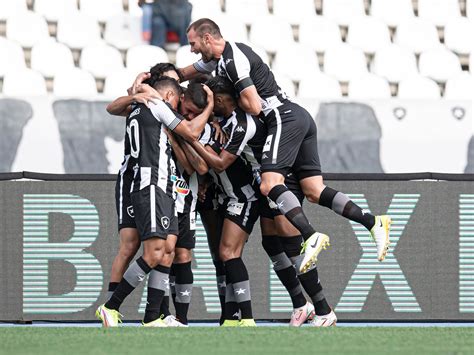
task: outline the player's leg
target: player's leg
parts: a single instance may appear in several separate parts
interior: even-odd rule
[[[137,252],[140,246],[140,239],[136,228],[121,228],[119,232],[120,238],[120,244],[118,252],[113,262],[111,272],[110,282],[109,282],[107,299],[109,299],[121,280],[126,269],[133,258]]]
[[[192,249],[182,248],[176,248],[176,255],[172,268],[175,275],[175,287],[174,285],[175,292],[173,296],[173,302],[175,307],[177,320],[186,326],[188,323],[188,312],[191,300],[194,279],[191,265],[192,257]]]
[[[308,201],[312,202],[331,209],[338,214],[361,224],[371,232],[377,247],[378,260],[381,261],[385,258],[389,245],[389,233],[391,221],[389,216],[375,216],[366,211],[364,211],[345,194],[324,185],[317,149],[317,132],[316,125],[307,111],[300,107],[301,116],[306,116],[311,125],[307,135],[301,145],[299,153],[295,162],[295,172],[299,180],[301,188]]]

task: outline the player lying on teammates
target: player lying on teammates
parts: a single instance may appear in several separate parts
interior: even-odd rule
[[[144,254],[129,266],[108,302],[98,308],[96,314],[102,321],[104,326],[117,326],[120,321],[119,308],[123,301],[149,273],[148,290],[148,299],[144,322],[145,326],[163,326],[163,322],[160,318],[160,307],[167,288],[169,268],[165,270],[159,266],[172,258],[178,234],[178,220],[175,214],[175,182],[178,178],[167,134],[167,128],[189,140],[194,140],[199,137],[196,133],[202,130],[212,111],[213,100],[212,94],[207,87],[202,88],[207,92],[207,104],[202,113],[189,122],[176,112],[181,94],[181,89],[176,80],[164,77],[156,80],[153,84],[155,89],[163,99],[145,104],[139,102],[127,118],[127,130],[130,147],[131,164],[136,167],[131,196],[136,225],[144,248]]]
[[[205,146],[199,142],[193,142],[193,146],[214,171],[212,174],[224,196],[222,200],[227,201],[227,208],[221,208],[227,220],[228,230],[223,229],[220,247],[220,255],[224,261],[227,278],[232,277],[227,269],[230,261],[238,260],[241,256],[243,247],[248,236],[245,232],[250,233],[245,222],[256,219],[252,213],[252,208],[247,208],[250,198],[255,205],[258,198],[263,247],[273,262],[274,270],[287,290],[292,300],[294,308],[289,325],[299,326],[316,314],[311,324],[315,326],[328,326],[336,324],[337,318],[329,306],[323,294],[316,267],[312,266],[304,272],[298,271],[301,262],[300,247],[303,240],[300,234],[276,208],[270,208],[268,200],[260,195],[258,185],[262,152],[266,137],[265,126],[260,119],[245,113],[238,105],[236,92],[231,82],[227,78],[215,77],[206,83],[214,94],[214,115],[222,118],[221,124],[229,139],[224,146],[211,141]],[[296,179],[290,174],[286,179],[286,184],[303,202],[304,196]],[[305,299],[302,292],[301,284],[313,302],[314,306]],[[232,293],[226,292],[226,304],[232,301],[227,296],[233,297]],[[234,294],[243,287],[237,286],[233,281]],[[227,317],[226,324],[234,324]],[[242,268],[241,275],[245,275],[246,271]],[[241,238],[234,238],[237,234]],[[226,313],[226,317],[233,315]]]
[[[316,232],[309,222],[297,198],[284,183],[286,174],[292,171],[296,176],[304,194],[308,201],[322,205],[351,220],[360,223],[370,231],[376,245],[378,261],[384,260],[389,246],[389,235],[391,220],[389,216],[375,216],[356,205],[348,196],[325,185],[323,181],[317,146],[317,132],[316,125],[311,115],[303,108],[290,100],[277,84],[273,75],[269,68],[253,50],[245,44],[226,41],[222,36],[218,25],[210,19],[202,18],[191,24],[186,32],[192,53],[201,54],[202,58],[192,65],[179,69],[185,81],[201,73],[215,72],[219,76],[230,78],[238,93],[240,107],[250,114],[259,115],[267,126],[267,135],[262,157],[262,181],[260,188],[262,194],[275,202],[279,209],[300,232],[305,241],[302,252],[304,256],[300,268],[301,272],[307,271],[317,260],[318,254],[329,241],[328,236]]]

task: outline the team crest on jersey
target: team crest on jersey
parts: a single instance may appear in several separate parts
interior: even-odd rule
[[[127,210],[127,214],[132,218],[134,218],[134,213],[133,206],[128,206],[126,210]]]
[[[174,182],[174,187],[176,192],[183,195],[187,196],[188,195],[190,191],[189,187],[187,183],[184,179],[180,178],[175,175],[172,175],[170,180]]]
[[[161,217],[161,223],[164,229],[168,229],[170,225],[170,221],[169,217],[164,216],[166,217]]]
[[[133,118],[132,117],[137,115],[140,114],[140,108],[138,108],[134,110],[129,116],[129,118]]]

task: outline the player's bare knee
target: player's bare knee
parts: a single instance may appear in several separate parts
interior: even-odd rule
[[[191,250],[183,248],[177,248],[175,254],[174,259],[174,263],[182,264],[185,263],[190,262],[192,259],[192,255]]]
[[[221,246],[219,249],[219,255],[221,260],[225,262],[229,260],[238,257],[236,256],[235,255],[235,251],[234,249],[229,247]]]
[[[119,254],[120,254],[122,258],[127,259],[131,259],[137,252],[140,246],[140,241],[138,240],[136,241],[128,241],[120,244]]]

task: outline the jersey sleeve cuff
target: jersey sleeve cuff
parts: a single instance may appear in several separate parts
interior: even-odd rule
[[[244,78],[235,83],[235,87],[236,89],[239,93],[243,91],[245,89],[253,85],[255,85],[250,77],[245,77],[247,78]]]

